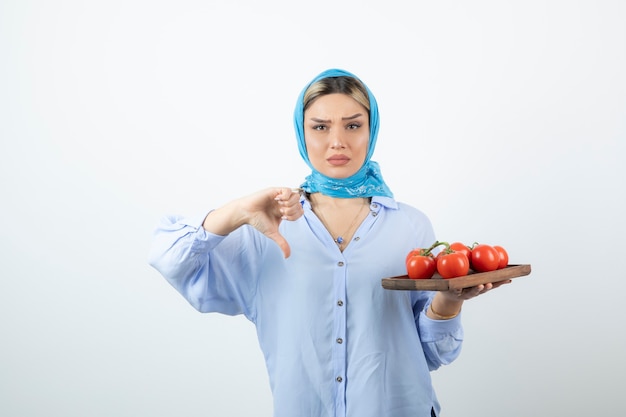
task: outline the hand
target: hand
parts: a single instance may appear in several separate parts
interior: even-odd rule
[[[239,200],[239,204],[244,213],[244,222],[250,225],[277,243],[283,252],[285,258],[290,257],[290,248],[288,243],[278,230],[281,221],[286,220],[292,221],[296,220],[302,216],[304,212],[301,204],[299,192],[290,188],[270,188],[259,192]]]
[[[485,293],[502,285],[507,284],[511,282],[511,280],[505,280],[494,283],[490,283],[478,285],[462,289],[454,289],[447,291],[443,292],[446,299],[451,301],[468,300],[477,296]]]
[[[500,286],[511,282],[511,280],[505,280],[500,282],[483,284],[462,289],[450,289],[452,290],[438,292],[432,302],[433,306],[440,315],[445,316],[454,316],[460,312],[463,302],[476,297]],[[431,318],[436,318],[428,313]]]

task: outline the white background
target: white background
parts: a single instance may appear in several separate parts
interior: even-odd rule
[[[0,12],[0,415],[5,416],[270,416],[272,407],[267,377],[252,324],[240,317],[201,314],[192,309],[146,262],[151,233],[159,218],[165,213],[197,214],[265,186],[297,186],[309,171],[297,152],[291,119],[297,93],[314,75],[333,66],[358,74],[376,95],[382,115],[376,159],[397,199],[419,207],[429,215],[441,240],[501,244],[509,250],[512,263],[532,263],[533,274],[466,304],[463,315],[467,340],[459,360],[433,373],[445,417],[495,417],[623,415],[626,366],[624,237],[626,204],[626,4],[622,1],[325,1],[84,1],[2,0]]]

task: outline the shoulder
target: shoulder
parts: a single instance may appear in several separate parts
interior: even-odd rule
[[[397,201],[392,198],[384,197],[372,197],[372,205],[376,206],[378,205],[385,209],[387,215],[396,217],[419,222],[425,222],[430,223],[428,216],[421,210],[411,205]]]
[[[408,204],[402,203],[398,203],[397,215],[401,217],[403,221],[407,224],[407,227],[413,230],[421,230],[426,231],[432,234],[433,226],[429,217],[421,210],[415,207]]]
[[[411,248],[422,247],[425,245],[431,245],[435,240],[435,235],[432,223],[427,215],[421,210],[411,205],[391,199],[380,200],[377,198],[372,198],[372,205],[378,205],[373,210],[379,209],[383,215],[382,224],[385,231],[380,233],[390,233],[393,235],[386,241],[393,241],[404,246],[401,252],[407,251]]]

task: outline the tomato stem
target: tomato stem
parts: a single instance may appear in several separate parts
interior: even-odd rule
[[[444,245],[445,247],[444,252],[448,253],[452,250],[450,250],[450,246],[448,242],[444,242],[436,241],[427,249],[426,249],[424,253],[427,255],[431,254],[432,250],[433,250],[439,246]]]

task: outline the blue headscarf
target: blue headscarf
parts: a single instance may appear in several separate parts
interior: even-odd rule
[[[381,196],[393,198],[392,193],[384,181],[378,163],[370,160],[375,148],[379,126],[379,119],[377,103],[375,98],[367,86],[356,76],[346,71],[339,69],[330,69],[321,73],[306,86],[299,95],[294,114],[294,122],[300,155],[313,171],[305,180],[301,188],[310,193],[320,192],[328,196],[344,198]],[[309,86],[322,79],[342,76],[352,77],[360,81],[364,85],[369,97],[370,107],[369,115],[370,133],[367,154],[363,166],[353,175],[347,178],[332,178],[324,175],[315,169],[309,159],[306,147],[304,133],[304,95]]]

